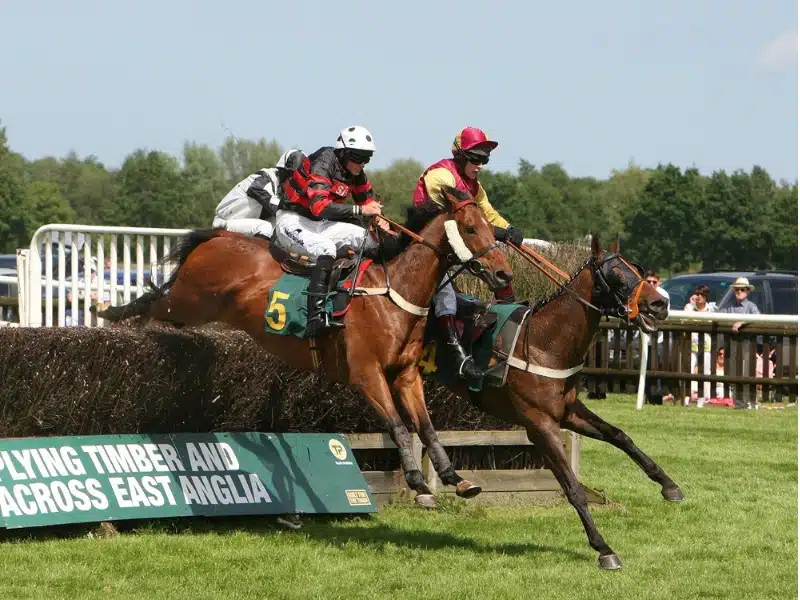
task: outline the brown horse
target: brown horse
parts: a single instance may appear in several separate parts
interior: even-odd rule
[[[127,304],[96,311],[99,316],[114,322],[140,315],[179,325],[199,325],[219,321],[249,333],[266,351],[299,370],[315,370],[330,380],[355,386],[375,410],[399,448],[402,466],[408,486],[417,492],[415,501],[429,507],[436,503],[411,452],[411,437],[392,399],[395,393],[429,451],[443,483],[454,485],[460,497],[473,497],[481,488],[457,475],[437,437],[424,402],[422,381],[417,366],[422,350],[427,311],[438,284],[449,266],[460,263],[494,290],[505,288],[511,280],[511,269],[494,238],[493,230],[470,195],[449,187],[445,211],[432,203],[409,209],[408,229],[413,235],[404,237],[401,252],[384,267],[373,264],[366,271],[360,285],[387,295],[354,298],[345,319],[346,327],[314,340],[317,351],[313,357],[308,340],[265,332],[265,312],[270,291],[284,271],[272,256],[268,241],[216,229],[191,231],[170,257],[178,265],[168,282]]]
[[[504,387],[485,387],[479,392],[470,392],[466,385],[454,385],[457,395],[471,401],[487,413],[525,427],[529,440],[539,448],[570,502],[581,517],[591,547],[598,551],[600,566],[611,569],[621,567],[621,561],[600,534],[590,515],[585,492],[569,465],[559,434],[561,427],[612,444],[625,452],[641,467],[650,479],[661,485],[662,496],[669,501],[681,501],[684,497],[680,489],[657,464],[641,451],[623,431],[609,424],[588,409],[577,397],[580,369],[597,330],[602,314],[626,316],[644,332],[653,332],[656,321],[666,319],[668,303],[655,289],[642,280],[640,270],[619,256],[616,242],[605,253],[593,237],[591,255],[585,264],[559,292],[531,308],[532,316],[525,322],[517,340]]]

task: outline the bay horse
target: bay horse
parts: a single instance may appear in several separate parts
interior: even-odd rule
[[[597,237],[592,238],[590,258],[557,293],[533,306],[514,347],[505,387],[484,386],[478,393],[459,383],[452,386],[454,392],[489,414],[524,427],[528,438],[540,450],[571,504],[577,511],[585,529],[590,546],[598,552],[600,566],[609,569],[621,568],[622,562],[600,534],[590,514],[585,491],[571,469],[560,436],[562,428],[612,444],[626,453],[652,480],[660,485],[662,496],[669,501],[684,500],[683,492],[659,466],[635,445],[629,436],[588,409],[577,397],[580,370],[603,315],[627,316],[631,322],[647,333],[654,331],[656,322],[667,317],[668,305],[664,297],[642,279],[640,269],[619,255],[619,246],[615,241],[606,252],[601,249]],[[495,357],[500,343],[499,339],[495,347]]]
[[[425,444],[443,483],[455,486],[457,495],[468,498],[480,493],[481,487],[458,476],[436,435],[424,400],[422,380],[417,365],[423,350],[426,316],[436,288],[448,267],[456,264],[482,279],[493,290],[506,289],[512,278],[511,267],[495,239],[492,228],[469,193],[447,187],[444,210],[432,202],[409,209],[409,218],[397,255],[384,266],[373,264],[366,269],[360,284],[383,295],[354,296],[345,320],[345,327],[312,340],[317,352],[312,353],[309,340],[265,332],[265,314],[270,291],[284,272],[271,253],[269,241],[217,229],[191,231],[167,258],[178,263],[168,282],[125,305],[94,309],[98,316],[113,322],[141,315],[180,326],[222,322],[248,333],[260,346],[295,369],[316,372],[330,380],[355,387],[373,408],[398,448],[407,485],[416,492],[415,502],[431,508],[437,504],[411,452],[412,438],[393,401],[393,391]]]

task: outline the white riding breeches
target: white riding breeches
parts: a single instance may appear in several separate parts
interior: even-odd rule
[[[212,223],[213,227],[221,227],[227,230],[253,236],[257,235],[262,236],[268,239],[271,238],[275,229],[272,221],[253,218],[245,218],[226,220],[219,217],[215,217]]]
[[[365,250],[377,249],[378,244],[374,237],[368,233],[366,229],[351,223],[336,221],[309,219],[293,211],[285,210],[279,210],[276,219],[276,232],[277,243],[282,247],[288,250],[311,256],[316,258],[323,255],[336,257],[338,249],[349,245],[357,251],[363,242]]]

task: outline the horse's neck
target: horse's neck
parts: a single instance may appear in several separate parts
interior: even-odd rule
[[[571,293],[563,292],[541,308],[529,322],[529,326],[534,328],[536,338],[533,342],[539,342],[537,348],[558,359],[563,366],[570,367],[581,364],[599,326],[600,314],[579,302]],[[587,265],[567,286],[580,297],[590,303],[594,285],[591,267]],[[558,343],[565,335],[570,339],[569,343]]]
[[[440,256],[435,253],[433,249],[419,242],[412,242],[405,250],[387,264],[387,269],[391,287],[408,301],[420,307],[427,307],[431,302],[437,286],[446,269]],[[423,227],[420,236],[433,246],[439,249],[444,255],[446,237],[444,226],[445,215],[439,215]]]

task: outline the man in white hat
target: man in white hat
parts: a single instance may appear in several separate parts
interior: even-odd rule
[[[722,308],[718,308],[716,312],[725,313],[750,314],[761,314],[756,304],[751,301],[747,298],[754,287],[746,277],[738,277],[732,285],[735,300],[733,304],[728,305]],[[734,332],[737,332],[743,324],[742,322],[735,322],[732,328]]]

